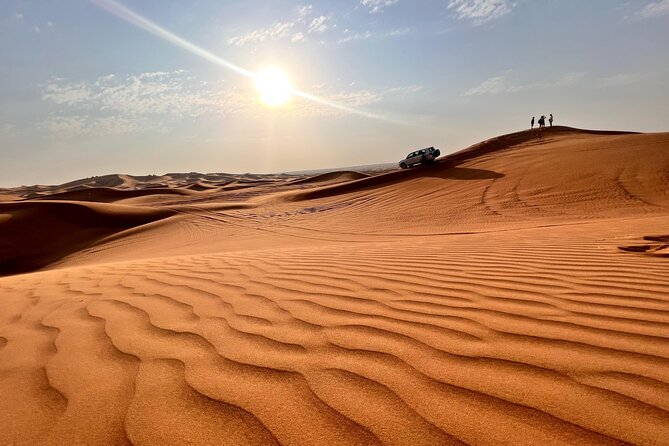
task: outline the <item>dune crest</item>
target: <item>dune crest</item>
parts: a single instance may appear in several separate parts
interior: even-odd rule
[[[1,256],[9,276],[0,278],[0,410],[1,444],[247,444],[566,445],[669,445],[669,275],[667,225],[669,214],[669,134],[599,132],[556,127],[539,134],[527,131],[494,138],[448,156],[427,167],[394,172],[336,172],[314,176],[283,175],[169,174],[158,177],[113,176],[59,186],[4,189],[1,194],[19,199],[0,203]]]

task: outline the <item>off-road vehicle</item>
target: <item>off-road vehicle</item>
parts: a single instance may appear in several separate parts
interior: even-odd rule
[[[425,165],[432,162],[440,156],[440,150],[433,147],[428,148],[419,150],[409,153],[406,158],[399,162],[399,166],[404,169],[418,165]]]

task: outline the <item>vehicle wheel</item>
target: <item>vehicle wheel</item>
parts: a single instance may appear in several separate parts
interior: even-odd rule
[[[406,169],[408,167],[407,164],[403,163],[401,163],[400,166],[402,169]]]

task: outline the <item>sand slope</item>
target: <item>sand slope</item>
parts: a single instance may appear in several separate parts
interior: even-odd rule
[[[426,168],[368,176],[345,173],[298,180],[281,176],[236,178],[211,187],[221,177],[170,174],[188,194],[144,196],[110,204],[70,201],[27,201],[0,203],[0,230],[11,229],[28,253],[42,243],[18,230],[41,220],[44,234],[83,237],[44,247],[39,271],[0,278],[0,411],[2,444],[404,444],[409,445],[464,444],[521,445],[669,444],[669,226],[669,134],[602,133],[555,127],[541,136],[525,131],[478,144]]]
[[[115,205],[60,201],[46,202],[19,202],[0,203],[0,227],[2,231],[2,239],[0,243],[0,274],[5,275],[35,270],[50,264],[68,254],[79,251],[108,235],[170,216],[174,213],[166,209],[154,209]]]

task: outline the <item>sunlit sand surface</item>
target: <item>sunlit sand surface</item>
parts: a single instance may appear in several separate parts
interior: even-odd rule
[[[65,184],[0,190],[0,370],[0,445],[221,444],[347,445],[402,444],[556,445],[669,444],[669,134],[634,134],[591,132],[559,127],[537,134],[527,131],[492,139],[423,168],[383,173],[335,172],[312,177],[295,175],[170,174],[156,177],[104,176]]]

